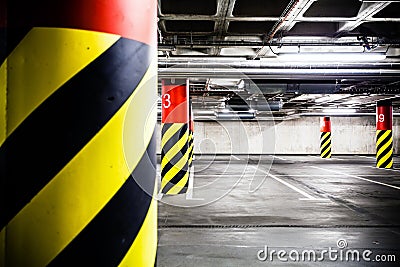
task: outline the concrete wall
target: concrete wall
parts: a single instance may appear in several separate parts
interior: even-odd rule
[[[195,122],[195,129],[194,133],[195,141],[195,153],[227,153],[240,154],[265,153],[288,154],[319,154],[319,141],[320,135],[319,128],[320,126],[318,117],[304,117],[304,118],[281,122],[263,121],[257,122],[223,121]],[[332,154],[375,154],[375,138],[376,132],[375,121],[375,117],[331,117],[332,131]],[[394,153],[397,154],[400,148],[399,137],[399,130],[400,120],[395,117],[393,130],[394,148]],[[159,142],[160,136],[157,137]],[[160,147],[158,151],[160,154]]]

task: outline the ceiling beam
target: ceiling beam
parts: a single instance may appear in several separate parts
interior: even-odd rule
[[[390,4],[390,2],[363,2],[361,6],[357,16],[356,19],[342,24],[343,25],[339,28],[338,32],[345,32],[354,30],[357,27],[368,19],[372,17]]]
[[[294,26],[297,21],[299,17],[301,17],[312,4],[315,0],[298,0],[297,2],[293,2],[291,7],[288,6],[287,8],[290,8],[287,14],[282,14],[279,20],[278,24],[275,25],[268,34],[266,42],[270,42],[278,31],[288,31]],[[266,55],[270,50],[268,46],[263,46],[257,50],[254,58],[262,57]]]
[[[216,20],[214,28],[214,33],[215,31],[216,35],[214,38],[215,41],[223,41],[225,36],[227,33],[229,25],[229,21],[227,21],[227,17],[232,17],[232,15],[236,0],[218,0],[217,10],[217,14],[216,15],[218,19]],[[211,55],[219,55],[222,49],[218,46],[216,46],[211,49]]]

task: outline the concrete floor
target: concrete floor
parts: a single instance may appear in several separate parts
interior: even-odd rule
[[[315,156],[234,156],[197,156],[194,165],[193,189],[187,195],[173,196],[163,196],[159,202],[159,237],[157,266],[340,266],[400,266],[400,158],[395,158],[394,170],[374,169],[375,160],[373,156],[336,156],[332,159],[321,159]],[[282,250],[282,260],[279,260],[276,253],[264,261],[258,260],[257,255],[264,257],[265,245],[269,252]],[[316,261],[303,260],[301,256],[305,249],[316,252]],[[345,260],[348,250],[359,252],[360,261]],[[382,258],[396,256],[396,262],[376,262],[377,256]],[[329,257],[327,253],[321,256],[321,251],[330,249],[337,250]],[[362,253],[366,250],[370,250],[372,254],[365,254],[370,263],[362,259]],[[342,253],[344,260],[334,258]],[[296,261],[296,253],[300,255]]]

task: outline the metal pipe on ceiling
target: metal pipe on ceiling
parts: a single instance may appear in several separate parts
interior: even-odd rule
[[[244,58],[223,57],[225,58],[217,57],[203,57],[199,58],[191,57],[181,57],[177,58],[171,58],[167,59],[159,58],[158,63],[159,68],[163,69],[168,68],[185,68],[189,69],[194,68],[200,68],[202,69],[211,68],[279,68],[312,69],[323,68],[340,69],[363,68],[374,69],[378,68],[391,69],[400,68],[400,62],[388,59],[387,62],[346,62],[340,63],[330,62],[326,63],[322,62],[309,62],[311,63],[303,62],[292,62],[294,63],[278,61],[274,58],[270,58],[265,60],[247,60]]]
[[[354,79],[365,79],[363,80],[381,78],[399,78],[400,74],[400,69],[386,68],[362,69],[353,69],[347,68],[343,69],[327,68],[312,68],[311,66],[308,68],[303,68],[299,69],[293,68],[273,68],[269,69],[263,68],[205,68],[201,67],[191,68],[184,68],[180,67],[176,68],[158,68],[158,78],[219,78],[242,79],[276,79],[299,80],[305,79],[310,80]]]

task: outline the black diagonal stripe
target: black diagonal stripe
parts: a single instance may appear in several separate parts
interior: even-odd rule
[[[189,147],[187,143],[186,143],[178,153],[171,159],[166,159],[169,161],[163,167],[161,171],[161,176],[164,177],[167,172],[175,165],[176,165],[179,160],[184,156]],[[184,165],[183,170],[187,170],[187,166],[186,168]],[[163,160],[163,157],[162,158]]]
[[[187,131],[188,125],[189,124],[183,124],[181,128],[172,136],[169,139],[164,145],[162,148],[165,152],[166,153],[184,136]]]
[[[383,141],[377,144],[377,151],[376,149],[377,153],[386,143],[391,142],[392,134],[391,132],[382,140]],[[377,143],[379,139],[377,137]]]
[[[329,150],[325,150],[321,153],[323,156],[323,158],[327,158],[331,152],[331,149],[327,149]],[[327,152],[326,154],[324,153]]]
[[[67,82],[34,111],[6,140],[0,148],[0,161],[6,161],[6,172],[0,171],[1,179],[5,184],[5,197],[7,205],[0,203],[0,227],[2,228],[74,157],[113,116],[133,92],[144,75],[150,63],[148,54],[150,47],[137,41],[121,38],[114,45]]]
[[[188,187],[188,183],[186,183],[186,184],[178,193],[178,194],[182,194],[187,192]]]
[[[64,250],[53,259],[49,266],[118,266],[128,251],[142,226],[152,200],[152,196],[155,184],[156,170],[156,140],[154,134],[152,140],[145,153],[129,178],[114,196],[107,204]]]
[[[185,124],[181,127],[181,129],[176,132],[166,143],[162,148],[161,151],[161,162],[164,158],[166,153],[182,138],[186,131],[188,126],[189,125]],[[178,153],[171,159],[168,159],[168,163],[162,168],[161,173],[162,178],[180,159],[181,159],[186,152],[188,148],[188,143],[186,142],[182,147]]]
[[[326,151],[332,149],[329,147],[329,143],[322,151],[321,154],[322,152],[322,154],[326,152]]]
[[[321,145],[323,145],[324,144],[326,140],[330,139],[331,135],[329,134],[328,133],[325,137],[321,136]]]
[[[173,165],[177,164],[179,160],[183,157],[189,148],[189,146],[187,142],[186,142],[178,152],[171,158],[167,158],[168,162],[172,164]],[[163,155],[162,159],[164,158],[167,151],[162,148]],[[165,169],[167,172],[166,168],[163,168],[163,172]]]
[[[321,150],[321,154],[323,154],[328,151],[330,152],[331,150],[331,148],[329,148],[329,144],[322,152]],[[327,154],[329,154],[328,152]]]
[[[166,193],[180,181],[181,181],[187,172],[188,171],[182,170],[180,170],[162,189],[162,193]],[[188,182],[187,181],[184,187],[186,187],[188,186]],[[185,166],[187,165],[186,163]]]
[[[392,144],[391,144],[383,151],[381,152],[383,153],[378,154],[377,157],[377,162],[379,162],[383,157],[389,153],[391,153],[392,148]]]
[[[187,151],[189,147],[186,143],[179,152],[171,159],[166,159],[168,160],[166,164],[162,167],[161,173],[161,177],[164,177],[167,173],[167,172],[171,170],[171,168],[175,166],[180,159],[184,156]],[[187,166],[186,168],[184,165],[183,170],[187,170]],[[160,158],[163,159],[164,157]]]
[[[330,140],[326,145],[326,146],[323,147],[321,144],[321,151],[326,151],[324,150],[328,149],[331,144]]]
[[[331,134],[330,133],[327,135],[326,136],[324,139],[322,139],[320,145],[322,146],[329,138],[330,140]],[[322,134],[321,137],[322,138]]]
[[[388,159],[380,166],[378,167],[388,168],[389,165],[392,161],[392,156],[391,154],[389,158],[388,156]]]
[[[377,139],[375,140],[378,140],[383,136],[386,131],[384,130],[380,130],[377,135]]]
[[[174,123],[164,123],[162,126],[161,133],[163,137],[167,131],[173,124]]]

